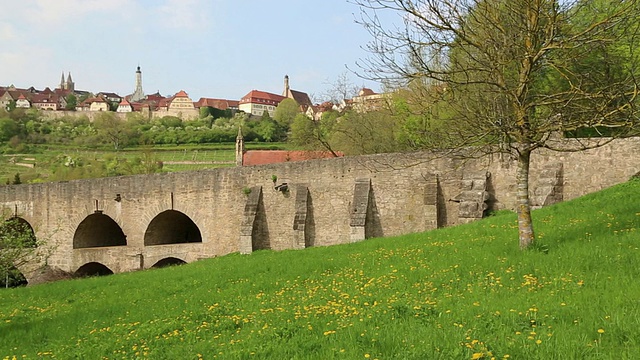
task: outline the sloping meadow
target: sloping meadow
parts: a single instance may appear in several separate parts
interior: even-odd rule
[[[0,291],[0,358],[163,359],[501,359],[640,359],[640,265],[640,181],[636,180],[584,197],[533,212],[538,242],[534,250],[519,251],[515,213],[501,213],[472,224],[394,238],[371,239],[357,244],[277,252],[261,251],[248,256],[234,254],[177,267]]]

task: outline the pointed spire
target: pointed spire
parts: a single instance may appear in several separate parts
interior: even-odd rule
[[[63,70],[61,77],[60,85],[60,89],[64,89],[65,87],[65,79],[64,72]]]
[[[68,84],[72,83],[72,81],[71,72],[68,73],[67,82]]]
[[[136,73],[136,77],[135,88],[133,93],[131,96],[130,100],[134,102],[140,101],[141,100],[145,98],[144,92],[142,88],[142,75],[139,64],[137,67]]]
[[[288,97],[289,89],[290,89],[289,84],[289,79],[288,75],[285,75],[284,80],[284,90],[282,96]]]

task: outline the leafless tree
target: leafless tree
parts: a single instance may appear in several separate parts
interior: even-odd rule
[[[637,0],[350,0],[361,8],[359,21],[370,33],[373,39],[367,46],[370,56],[359,63],[361,76],[371,79],[389,81],[408,88],[417,84],[422,88],[435,88],[440,91],[431,91],[437,98],[423,98],[424,103],[445,103],[441,116],[446,122],[441,131],[428,143],[435,147],[469,151],[471,147],[479,152],[504,152],[517,159],[517,206],[520,248],[525,249],[534,244],[535,236],[531,216],[528,187],[530,157],[533,151],[542,148],[563,151],[577,151],[602,145],[615,137],[628,135],[638,123],[638,34],[640,6]],[[589,139],[557,139],[568,132],[601,133],[609,136]]]

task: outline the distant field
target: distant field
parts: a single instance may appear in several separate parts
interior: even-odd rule
[[[21,154],[4,154],[0,156],[0,183],[4,184],[7,180],[13,181],[15,174],[19,172],[22,182],[41,181],[47,181],[55,167],[64,166],[64,158],[69,157],[76,159],[92,159],[100,161],[109,157],[114,157],[131,161],[135,158],[150,159],[163,162],[162,172],[186,171],[235,166],[235,144],[231,143],[223,144],[204,144],[180,146],[143,146],[116,151],[110,148],[86,149],[66,146],[44,145],[32,146],[34,152]],[[280,143],[246,143],[247,149],[287,149],[288,144]]]
[[[233,254],[175,267],[0,291],[0,359],[346,359],[395,359],[400,360],[503,359],[640,359],[640,205],[637,201],[640,190],[640,180],[634,180],[594,194],[532,212],[539,245],[533,251],[519,251],[516,214],[505,212],[471,224],[392,238],[368,239],[360,243],[286,251],[259,251],[249,255]]]

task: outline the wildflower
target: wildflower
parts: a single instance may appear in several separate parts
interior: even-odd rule
[[[538,341],[537,339],[535,343],[539,345],[542,343],[542,340],[538,339]]]
[[[370,358],[370,354],[366,353],[364,355],[365,358]]]
[[[475,360],[480,359],[484,357],[484,354],[482,353],[474,353],[472,356],[472,360]]]
[[[606,331],[605,330],[601,328],[596,331],[600,334],[602,334]]]

